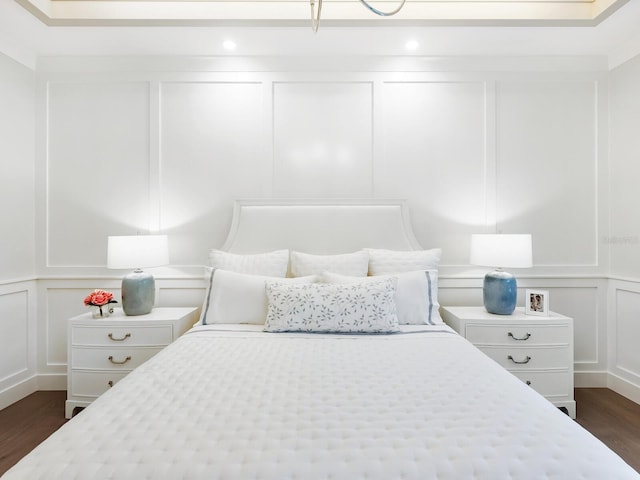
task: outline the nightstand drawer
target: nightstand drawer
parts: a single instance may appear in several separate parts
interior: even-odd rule
[[[476,345],[515,345],[519,346],[540,345],[569,345],[570,328],[566,325],[485,325],[484,324],[466,324],[465,336],[469,341]]]
[[[523,348],[519,347],[501,347],[479,346],[478,348],[484,353],[506,369],[511,370],[561,369],[567,369],[567,366],[572,360],[570,351],[568,347],[527,347]]]
[[[522,307],[517,308],[512,315],[497,315],[488,313],[484,307],[441,307],[441,313],[444,321],[488,356],[555,404],[558,408],[564,408],[572,418],[575,418],[575,403],[573,389],[573,344],[573,319],[551,311],[545,316],[527,316]]]
[[[125,371],[119,372],[85,372],[73,371],[71,374],[71,382],[72,394],[76,396],[97,397],[109,389],[129,373]]]
[[[536,390],[537,392],[551,400],[563,397],[573,399],[573,390],[569,391],[569,385],[572,385],[569,371],[535,372],[511,371],[512,374],[516,376]]]
[[[123,345],[158,346],[165,346],[172,342],[172,325],[134,326],[108,325],[101,325],[99,326],[73,326],[71,334],[71,341],[73,345],[118,346]]]
[[[135,316],[128,316],[118,307],[111,316],[103,319],[94,319],[89,312],[70,319],[67,338],[68,363],[67,367],[68,383],[68,393],[65,405],[65,418],[71,418],[76,407],[85,407],[134,369],[155,355],[194,325],[197,320],[198,309],[194,307],[156,307],[150,314]]]
[[[146,361],[163,349],[161,348],[93,348],[73,347],[73,369],[119,370],[129,371],[132,370]]]

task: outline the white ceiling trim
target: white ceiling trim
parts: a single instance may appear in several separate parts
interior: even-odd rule
[[[46,24],[52,26],[107,26],[226,25],[299,26],[310,21],[309,0],[199,0],[193,1],[171,0],[15,0]],[[481,0],[408,0],[402,10],[394,17],[378,17],[362,6],[358,0],[324,0],[321,22],[327,26],[354,25],[427,25],[431,26],[484,25],[511,26],[592,26],[598,24],[629,0],[538,0],[534,1],[516,0],[487,1]],[[371,3],[381,10],[391,10],[399,4],[395,1],[375,1]]]

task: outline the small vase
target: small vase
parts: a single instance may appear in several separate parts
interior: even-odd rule
[[[104,304],[106,305],[98,306],[92,306],[92,310],[91,308],[93,318],[104,318],[109,317],[112,312],[113,314],[113,307],[109,304]]]

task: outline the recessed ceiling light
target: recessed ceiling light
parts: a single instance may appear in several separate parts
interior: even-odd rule
[[[229,50],[229,51],[237,49],[236,48],[236,43],[232,40],[225,40],[222,45],[225,50]]]
[[[408,41],[405,45],[405,47],[407,50],[416,51],[419,46],[419,42],[415,40],[410,40],[412,41]]]

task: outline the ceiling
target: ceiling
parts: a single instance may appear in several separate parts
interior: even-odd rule
[[[15,0],[48,25],[73,25],[77,26],[96,25],[205,25],[254,24],[266,21],[280,25],[298,25],[309,20],[311,13],[309,0],[87,0]],[[503,25],[596,25],[629,0],[407,0],[397,15],[386,17],[376,15],[357,0],[324,0],[322,11],[323,23],[330,25],[348,24],[352,26],[357,24],[468,25],[480,24]],[[373,7],[386,12],[396,10],[402,0],[365,0]]]
[[[319,31],[315,34],[311,28],[309,3],[305,0],[272,1],[268,0],[194,0],[190,1],[162,0],[93,0],[0,0],[0,51],[31,68],[37,68],[39,58],[55,56],[309,56],[388,55],[436,57],[445,56],[598,56],[611,68],[640,53],[640,0],[596,0],[592,2],[544,0],[525,2],[521,0],[504,0],[500,2],[408,0],[398,17],[381,18],[370,12],[356,0],[325,0]],[[235,51],[226,50],[222,43],[230,38],[236,43]],[[382,3],[375,1],[375,7],[392,9],[396,2]],[[404,44],[413,39],[418,45],[413,51],[407,51]],[[196,15],[198,8],[209,11],[207,15]]]

